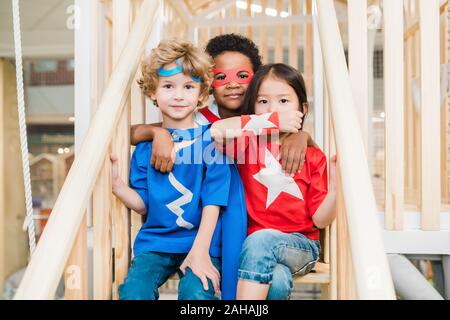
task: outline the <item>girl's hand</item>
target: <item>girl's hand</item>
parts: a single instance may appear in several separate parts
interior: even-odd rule
[[[208,278],[210,279],[213,285],[216,294],[220,294],[220,273],[213,264],[207,250],[196,250],[194,246],[189,253],[180,267],[181,271],[184,275],[188,266],[194,274],[200,279],[203,285],[204,291],[208,290]]]
[[[293,111],[289,110],[291,111],[286,111],[278,112],[279,120],[279,129],[281,132],[292,133],[298,133],[301,128],[303,114],[299,111]]]
[[[337,186],[337,172],[336,174],[337,166],[337,157],[335,154],[330,160],[330,190],[332,187],[334,191],[335,190]]]
[[[176,157],[176,155],[174,147],[174,143],[170,134],[168,131],[162,128],[154,128],[157,132],[154,137],[152,145],[151,165],[158,171],[164,173],[168,173],[172,171]]]
[[[297,172],[300,172],[303,166],[305,160],[306,152],[308,144],[309,134],[300,130],[298,133],[292,134],[283,139],[280,151],[283,171],[292,176]]]
[[[113,188],[119,185],[121,180],[120,179],[118,171],[118,159],[116,155],[112,153],[110,154],[110,158],[112,166],[111,173],[112,171],[112,184]]]

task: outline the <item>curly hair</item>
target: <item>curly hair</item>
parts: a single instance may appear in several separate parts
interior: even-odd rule
[[[186,42],[180,42],[176,40],[166,40],[161,42],[158,46],[152,50],[150,55],[143,60],[142,65],[142,76],[137,82],[145,95],[150,96],[155,93],[158,85],[158,70],[165,65],[175,62],[178,58],[182,58],[182,66],[184,74],[201,78],[200,89],[200,93],[203,97],[202,102],[207,102],[212,79],[211,76],[212,64],[209,56],[191,44]]]
[[[217,36],[211,39],[208,43],[206,47],[206,52],[213,58],[215,58],[222,53],[227,51],[231,51],[238,52],[246,56],[251,60],[253,67],[254,73],[261,67],[262,63],[262,59],[260,55],[257,47],[253,41],[248,38],[241,35],[236,34],[232,33],[233,34],[226,34]]]

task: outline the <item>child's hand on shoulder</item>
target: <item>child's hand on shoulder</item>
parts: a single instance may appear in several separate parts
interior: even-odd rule
[[[159,171],[163,173],[168,173],[172,171],[176,157],[174,143],[170,134],[167,130],[162,128],[157,128],[158,132],[153,139],[151,160],[150,162],[151,166],[155,168],[155,170]]]
[[[279,129],[281,132],[292,133],[296,133],[301,129],[302,121],[303,114],[300,111],[296,110],[287,110],[289,111],[284,111],[278,112],[279,122]]]

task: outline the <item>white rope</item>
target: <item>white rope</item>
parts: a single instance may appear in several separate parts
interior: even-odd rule
[[[32,255],[36,246],[35,229],[33,217],[32,198],[30,174],[26,124],[24,100],[23,68],[22,61],[22,53],[21,38],[20,21],[19,0],[12,0],[13,21],[14,31],[15,54],[16,68],[17,91],[19,120],[20,138],[23,170],[23,174],[25,190],[26,210],[26,226],[27,224],[30,251],[30,255]]]

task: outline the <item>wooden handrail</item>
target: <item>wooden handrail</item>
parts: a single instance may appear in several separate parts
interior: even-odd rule
[[[44,232],[32,257],[14,299],[53,299],[65,265],[73,244],[96,179],[106,156],[106,152],[126,100],[130,93],[130,88],[135,75],[148,38],[149,38],[160,1],[144,0],[135,23],[122,53],[106,88],[85,139],[62,188]]]
[[[348,225],[351,252],[357,287],[358,299],[395,299],[394,289],[386,255],[384,251],[380,225],[377,219],[377,209],[366,156],[354,105],[347,66],[333,0],[316,0],[319,31],[327,83],[330,101],[331,115],[333,119],[341,173],[344,201],[347,212],[346,216]]]
[[[418,21],[415,23],[410,27],[408,29],[404,34],[404,39],[405,43],[410,37],[412,37],[418,30],[419,32],[420,24]],[[445,11],[446,13],[446,7],[448,4],[448,0],[441,4],[440,9],[440,15],[442,15]]]

